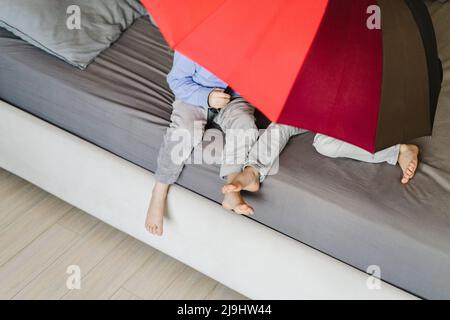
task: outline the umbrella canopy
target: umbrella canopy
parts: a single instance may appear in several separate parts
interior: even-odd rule
[[[432,122],[437,96],[437,51],[429,46],[435,46],[434,32],[426,7],[418,0],[193,0],[143,0],[171,47],[205,67],[226,82],[266,115],[271,121],[296,126],[335,137],[361,147],[371,152],[417,137],[431,134]],[[369,28],[366,21],[371,17],[367,9],[375,4],[381,9],[382,30]]]

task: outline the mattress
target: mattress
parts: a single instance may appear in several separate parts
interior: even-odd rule
[[[257,213],[251,218],[261,223],[363,271],[379,268],[383,280],[423,298],[450,298],[450,186],[450,51],[450,5],[434,3],[432,9],[441,55],[445,70],[445,80],[438,108],[433,136],[415,140],[422,148],[422,163],[414,180],[408,187],[400,184],[400,168],[385,164],[373,165],[346,159],[328,159],[316,153],[311,144],[314,135],[306,134],[293,138],[281,156],[279,172],[266,180],[258,194],[245,194]],[[80,71],[16,38],[4,30],[0,30],[0,98],[28,112],[150,171],[154,172],[158,150],[169,122],[173,98],[165,79],[172,62],[172,54],[158,30],[145,18],[141,18],[109,49],[104,52],[84,71]],[[179,180],[180,185],[218,203],[222,200],[218,165],[187,165]]]

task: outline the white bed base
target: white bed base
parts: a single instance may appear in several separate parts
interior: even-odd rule
[[[183,188],[176,186],[171,190],[169,198],[169,210],[164,237],[160,238],[149,235],[143,227],[147,207],[154,179],[151,173],[0,100],[0,167],[5,169],[27,180],[73,205],[205,274],[248,297],[255,299],[415,299],[412,295],[383,282],[380,289],[367,288],[368,275],[362,272],[247,218],[231,214],[217,204]]]

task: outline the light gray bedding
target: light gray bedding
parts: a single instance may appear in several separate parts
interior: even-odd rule
[[[8,0],[0,0],[0,27],[5,28],[29,43],[79,68],[84,69],[103,51],[119,38],[123,31],[127,29],[137,18],[147,13],[138,0]]]
[[[423,151],[423,161],[413,182],[405,187],[399,183],[401,173],[399,168],[388,165],[372,165],[344,159],[335,160],[325,158],[316,153],[311,145],[313,136],[309,134],[293,138],[281,156],[279,173],[267,179],[258,194],[248,195],[248,199],[256,210],[255,220],[364,271],[371,265],[379,266],[384,280],[424,298],[450,298],[450,180],[450,19],[450,6],[434,3],[433,11],[445,73],[445,79],[433,137],[418,139]],[[148,20],[139,19],[110,50],[103,52],[86,71],[75,70],[63,62],[32,47],[8,33],[0,30],[0,98],[149,170],[155,171],[157,153],[165,130],[168,125],[173,97],[164,79],[171,66],[171,53],[158,31]],[[218,176],[218,165],[187,165],[179,182],[183,186],[217,202],[221,201],[220,189],[222,184]]]

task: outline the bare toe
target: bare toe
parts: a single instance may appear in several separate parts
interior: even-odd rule
[[[254,212],[253,208],[246,204],[241,204],[234,208],[234,210],[237,214],[244,215],[253,215],[254,213]]]
[[[401,179],[402,184],[407,184],[408,183],[410,179],[406,176],[403,176],[402,181]]]
[[[230,193],[226,193],[222,204],[224,208],[228,210],[233,211],[238,214],[245,215],[252,215],[254,212],[253,208],[250,207],[245,201],[242,197],[239,192],[232,192]]]

